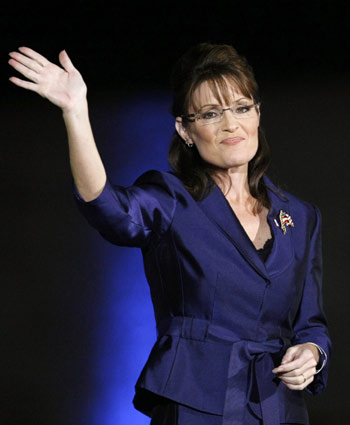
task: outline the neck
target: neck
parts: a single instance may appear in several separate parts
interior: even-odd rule
[[[248,167],[247,165],[243,167],[237,167],[228,169],[222,172],[216,173],[214,179],[216,183],[222,191],[227,199],[232,203],[243,206],[250,207],[254,204],[254,199],[250,193],[248,181]]]

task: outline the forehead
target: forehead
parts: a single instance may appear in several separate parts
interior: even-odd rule
[[[231,104],[235,101],[242,98],[248,98],[241,91],[235,82],[224,77],[220,82],[214,81],[204,81],[194,90],[191,101],[191,106],[196,110],[207,104],[218,104],[227,106]]]

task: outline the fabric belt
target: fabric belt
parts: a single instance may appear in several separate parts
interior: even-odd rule
[[[207,340],[221,342],[232,343],[227,376],[227,386],[224,404],[222,425],[243,425],[246,406],[249,401],[255,376],[259,395],[262,421],[264,425],[280,425],[279,402],[277,390],[280,380],[272,373],[272,369],[278,365],[285,351],[291,344],[291,332],[282,328],[274,328],[269,331],[262,329],[257,335],[261,334],[261,338],[247,339],[239,338],[235,331],[217,325],[207,320],[182,316],[177,316],[161,320],[157,325],[158,336],[171,335],[203,341]],[[247,334],[247,328],[244,333]]]

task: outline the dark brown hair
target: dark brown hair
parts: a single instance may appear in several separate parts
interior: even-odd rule
[[[227,80],[231,81],[245,96],[259,103],[258,88],[252,69],[244,57],[240,56],[232,46],[218,44],[202,43],[193,47],[183,55],[174,67],[171,79],[173,94],[173,102],[171,111],[174,117],[188,114],[191,106],[197,110],[193,102],[193,94],[202,82],[207,81],[215,97],[221,102],[221,95],[228,104],[229,93]],[[181,180],[194,199],[199,200],[208,195],[215,185],[212,176],[222,169],[203,160],[195,146],[191,148],[187,147],[180,135],[175,131],[169,148],[168,159],[170,165]],[[260,212],[263,206],[270,208],[270,203],[262,178],[270,162],[269,147],[260,126],[258,132],[258,151],[248,165],[248,181],[250,193],[256,200],[254,207],[254,213]],[[183,126],[189,125],[187,121],[183,118]]]

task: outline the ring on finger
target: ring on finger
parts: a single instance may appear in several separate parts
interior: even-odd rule
[[[304,379],[303,383],[305,383],[306,379],[306,378],[303,373],[302,375]]]

